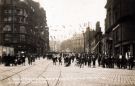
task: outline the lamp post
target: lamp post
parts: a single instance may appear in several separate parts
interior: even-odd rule
[[[84,54],[85,52],[85,35],[84,31],[82,31],[84,40]]]

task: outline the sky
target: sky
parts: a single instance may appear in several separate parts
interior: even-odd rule
[[[106,16],[106,12],[105,8],[106,0],[34,0],[40,2],[42,8],[43,7],[46,11],[47,21],[50,31],[49,29],[50,35],[51,37],[55,37],[53,39],[63,40],[68,38],[72,36],[73,34],[78,33],[82,33],[82,31],[85,31],[85,27],[89,26],[93,29],[95,29],[95,25],[97,21],[100,21],[101,26],[103,33],[104,31],[104,21]]]

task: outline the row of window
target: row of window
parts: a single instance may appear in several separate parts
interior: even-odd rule
[[[10,10],[12,9],[8,9],[4,10],[4,13],[7,14],[7,13],[10,14],[14,13],[12,14],[22,15],[26,17],[28,17],[28,15],[24,9]]]
[[[3,32],[11,32],[12,30],[12,26],[10,25],[5,25],[3,28]],[[27,33],[25,26],[20,26],[20,30],[19,28],[20,31],[18,32],[23,33]],[[36,32],[31,29],[31,31],[30,29],[31,33],[33,33],[35,36]],[[45,32],[43,31],[42,30],[41,35],[45,35]],[[14,26],[14,31],[17,32],[16,26],[15,28]]]
[[[5,36],[4,40],[8,42],[10,42],[17,43],[20,39],[21,42],[26,41],[26,39],[25,35],[20,35],[20,37],[19,39],[17,34],[17,36],[14,36],[10,34],[5,34],[4,38]]]
[[[28,24],[27,20],[25,19],[27,18],[19,17],[14,17],[14,18],[10,16],[8,17],[6,17],[2,20],[5,22],[10,22],[14,21],[15,22],[24,23]]]
[[[11,25],[6,25],[3,27],[3,31],[6,32],[12,31]],[[20,26],[20,33],[26,33],[26,28],[24,26]]]
[[[18,0],[0,0],[0,4],[16,4]]]

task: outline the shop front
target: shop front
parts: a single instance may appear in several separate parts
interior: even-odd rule
[[[3,54],[8,55],[11,54],[9,55],[14,55],[14,48],[10,47],[2,46],[0,46],[0,56],[4,55]]]

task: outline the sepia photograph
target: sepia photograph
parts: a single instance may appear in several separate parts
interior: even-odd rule
[[[135,0],[0,0],[0,86],[135,86]]]

